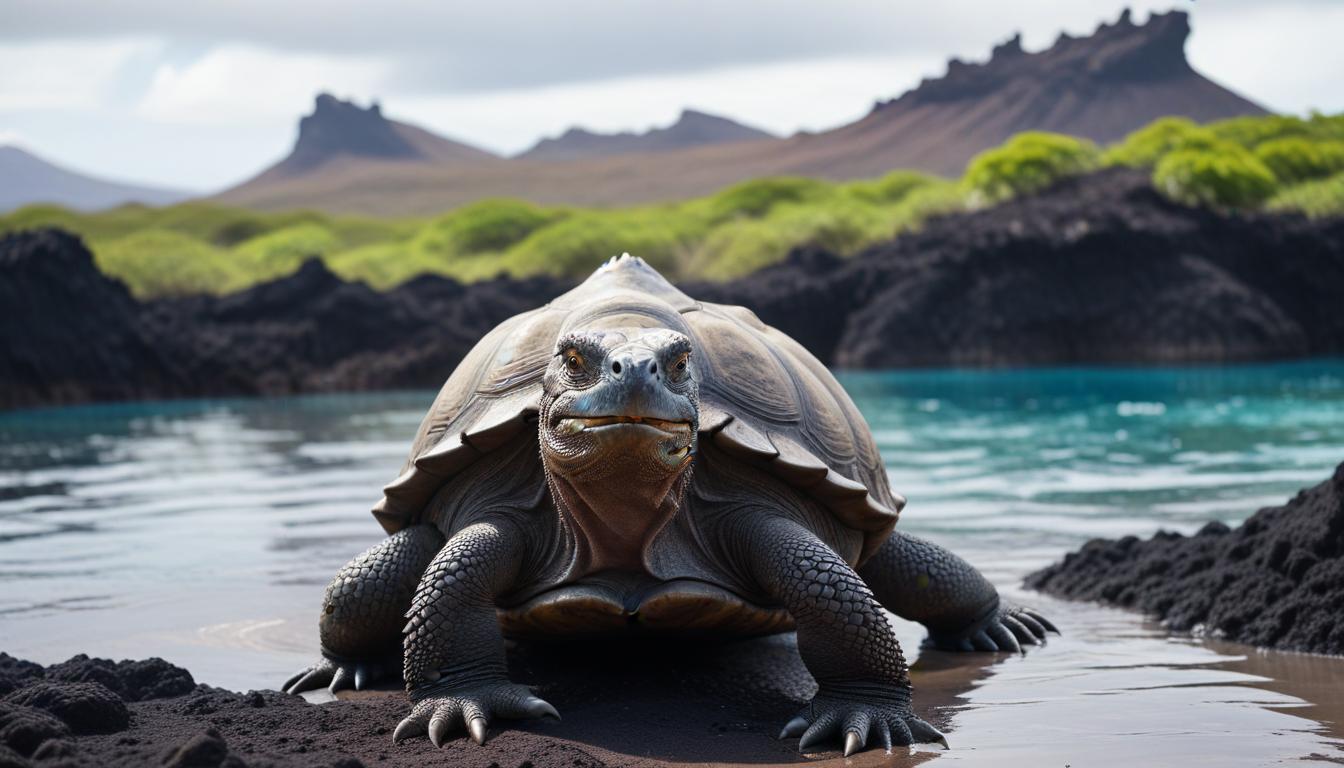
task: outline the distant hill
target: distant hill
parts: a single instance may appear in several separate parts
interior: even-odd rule
[[[642,152],[659,152],[700,146],[774,138],[770,133],[738,123],[728,118],[686,108],[673,124],[665,128],[657,128],[641,133],[626,132],[607,134],[592,132],[580,127],[572,128],[559,137],[542,139],[533,147],[517,156],[524,159],[563,161]]]
[[[96,210],[133,202],[155,205],[160,205],[180,201],[194,195],[186,191],[121,183],[89,176],[63,168],[15,146],[0,146],[0,213],[34,203],[52,203],[79,210]]]
[[[1265,114],[1267,110],[1206,78],[1190,67],[1183,47],[1190,32],[1187,14],[1177,11],[1153,15],[1144,26],[1134,24],[1127,9],[1114,24],[1102,24],[1093,35],[1078,39],[1062,33],[1051,48],[1034,54],[1023,51],[1019,35],[994,48],[987,63],[967,63],[953,58],[944,77],[926,80],[897,99],[877,104],[869,115],[852,124],[816,136],[808,149],[815,157],[810,164],[824,175],[845,176],[862,173],[875,164],[888,167],[907,166],[942,174],[958,174],[973,155],[1024,130],[1043,130],[1075,135],[1102,143],[1114,141],[1158,117],[1176,115],[1203,122],[1245,115]]]
[[[1264,109],[1198,74],[1185,59],[1184,44],[1190,32],[1188,15],[1178,11],[1154,15],[1143,25],[1134,24],[1126,10],[1114,24],[1102,24],[1093,35],[1076,39],[1063,34],[1050,49],[1032,54],[1023,50],[1018,36],[995,48],[987,62],[972,64],[953,58],[944,77],[928,80],[894,100],[878,103],[868,115],[853,123],[824,132],[654,150],[647,145],[631,152],[593,152],[586,156],[542,153],[544,147],[614,146],[659,132],[626,138],[587,136],[562,137],[518,158],[498,159],[452,142],[467,158],[409,157],[403,149],[340,153],[346,161],[290,166],[294,173],[266,174],[218,196],[223,202],[265,209],[309,207],[340,212],[430,214],[485,197],[512,196],[550,204],[612,205],[682,198],[705,194],[737,181],[769,175],[800,175],[839,180],[876,176],[903,167],[946,175],[958,175],[971,157],[1023,130],[1053,130],[1104,142],[1114,140],[1160,116],[1175,115],[1202,121],[1265,113]],[[396,133],[395,124],[374,110],[360,111],[370,134]]]
[[[370,161],[381,163],[395,163],[464,166],[499,160],[498,156],[466,144],[445,138],[413,125],[388,119],[382,115],[380,105],[376,102],[365,108],[322,92],[316,98],[313,112],[300,120],[298,137],[290,155],[236,189],[243,189],[308,176],[340,165]]]

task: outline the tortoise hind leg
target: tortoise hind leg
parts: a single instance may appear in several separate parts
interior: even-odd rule
[[[344,688],[362,689],[382,678],[396,675],[399,667],[401,631],[417,585],[426,568],[444,541],[442,534],[432,525],[415,525],[398,532],[353,559],[339,571],[326,590],[319,624],[322,659],[287,680],[282,689],[295,694],[325,686],[333,693]]]
[[[928,628],[930,644],[948,650],[975,651],[1021,651],[1021,645],[1043,643],[1047,631],[1058,631],[1051,622],[1033,611],[1018,607],[1002,605],[995,587],[969,563],[942,547],[914,536],[894,532],[877,553],[861,566],[859,572],[884,607],[903,618],[924,624]]]

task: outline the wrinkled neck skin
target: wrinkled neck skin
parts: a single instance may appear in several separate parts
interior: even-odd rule
[[[638,472],[623,473],[619,456],[613,459],[615,471],[587,482],[578,481],[559,475],[547,462],[546,475],[554,504],[576,539],[575,561],[570,576],[575,578],[605,570],[618,570],[647,574],[645,553],[657,535],[681,509],[691,474],[690,466],[661,483],[640,482]],[[621,475],[629,477],[630,481],[622,481]]]

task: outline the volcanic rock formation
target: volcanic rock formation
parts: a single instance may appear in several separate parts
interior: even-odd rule
[[[1144,541],[1130,535],[1118,540],[1093,540],[1061,561],[1028,577],[1030,587],[1066,598],[1097,601],[1150,613],[1176,632],[1193,632],[1260,646],[1319,653],[1344,654],[1344,516],[1344,467],[1342,463],[1330,479],[1299,493],[1285,505],[1262,509],[1233,530],[1219,522],[1210,522],[1192,537],[1163,531]]]

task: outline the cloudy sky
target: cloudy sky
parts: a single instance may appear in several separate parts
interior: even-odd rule
[[[474,3],[343,0],[202,0],[198,2],[147,0],[0,0],[0,144],[13,143],[72,168],[118,178],[206,191],[244,179],[288,152],[298,120],[321,89],[362,101],[380,98],[385,113],[498,152],[511,153],[575,124],[598,130],[642,129],[669,123],[686,106],[727,115],[779,133],[830,127],[862,116],[876,99],[892,98],[927,76],[943,74],[948,56],[981,61],[992,46],[1019,30],[1029,51],[1047,47],[1062,29],[1078,36],[1115,17],[1126,3],[1105,0],[899,2],[895,0],[494,0]],[[1184,9],[1192,14],[1191,62],[1204,74],[1276,111],[1343,111],[1344,3],[1337,0],[1143,0],[1131,3],[1140,22],[1151,10]]]

